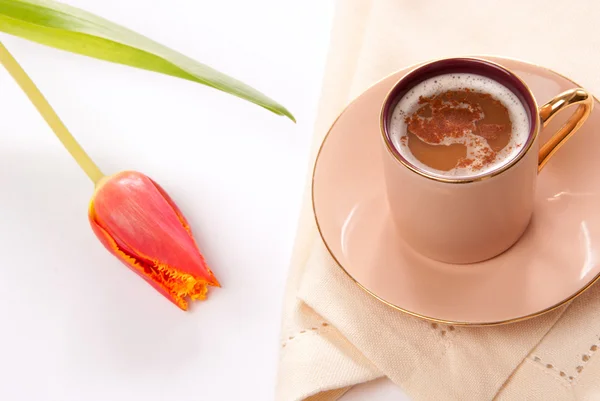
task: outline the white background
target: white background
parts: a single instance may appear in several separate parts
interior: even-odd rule
[[[326,55],[333,12],[331,0],[292,1],[270,0],[236,1],[180,0],[70,0],[66,2],[124,25],[248,83],[285,105],[297,117],[297,124],[241,100],[191,82],[74,55],[4,35],[0,37],[41,89],[70,129],[106,174],[131,168],[150,175],[168,191],[188,217],[207,260],[224,288],[211,291],[208,302],[194,304],[189,313],[181,312],[109,254],[95,238],[87,222],[87,207],[94,189],[6,72],[0,69],[0,319],[0,400],[84,400],[273,400],[277,361],[282,297],[307,169],[308,153]],[[374,384],[351,391],[346,400],[372,399],[373,390],[396,400],[400,392],[389,385]]]

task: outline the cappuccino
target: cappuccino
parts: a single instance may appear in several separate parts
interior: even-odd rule
[[[514,159],[527,141],[530,129],[530,123],[527,111],[519,99],[510,89],[488,77],[467,73],[454,73],[435,76],[419,83],[402,96],[393,110],[389,123],[389,134],[394,147],[408,162],[425,171],[436,176],[451,178],[466,178],[477,175],[481,175],[500,168]]]

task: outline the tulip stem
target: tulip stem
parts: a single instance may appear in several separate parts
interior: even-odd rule
[[[97,184],[104,175],[98,167],[71,134],[48,102],[31,79],[2,43],[0,41],[0,62],[6,69],[25,93],[49,126],[71,155],[92,181]]]

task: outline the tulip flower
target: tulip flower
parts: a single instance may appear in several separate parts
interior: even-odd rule
[[[121,261],[182,310],[188,310],[188,300],[204,300],[207,293],[207,286],[220,286],[204,259],[197,246],[188,222],[168,194],[155,182],[141,173],[128,171],[109,176],[105,176],[72,136],[33,82],[4,46],[0,42],[0,61],[20,86],[66,148],[95,185],[95,191],[89,207],[89,221],[94,232],[104,246]]]
[[[143,174],[129,171],[100,179],[89,208],[89,218],[93,231],[108,250],[162,294],[182,309],[187,310],[186,296],[193,300],[200,300],[206,297],[207,285],[219,286],[218,282],[206,264],[197,246],[188,223],[178,208],[168,195],[159,185]]]

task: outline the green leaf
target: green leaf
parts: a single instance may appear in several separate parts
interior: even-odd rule
[[[293,115],[285,108],[267,96],[247,85],[212,68],[124,27],[77,8],[49,0],[0,0],[0,31],[46,45],[68,51],[108,61],[161,73],[203,84],[231,94],[254,103],[277,114],[286,116],[295,122]]]

